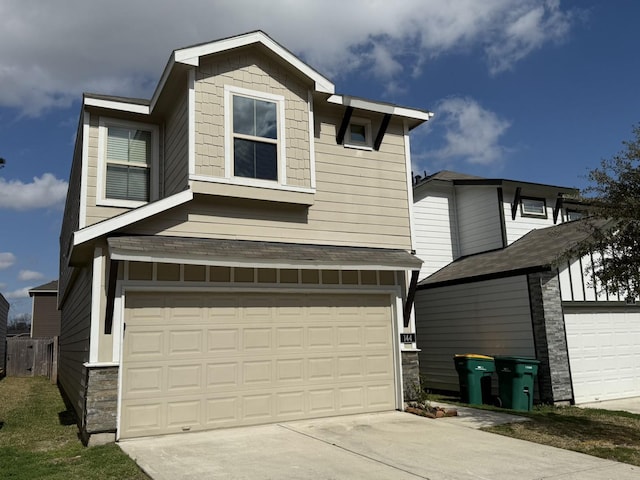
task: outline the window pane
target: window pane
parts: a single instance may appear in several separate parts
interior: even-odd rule
[[[271,102],[255,100],[256,134],[254,135],[266,138],[277,139],[277,116],[276,103]]]
[[[145,168],[130,167],[122,165],[108,165],[106,179],[106,198],[144,201],[148,201],[149,197],[149,169]]]
[[[234,176],[270,180],[278,180],[277,159],[277,145],[240,139],[234,139]]]
[[[350,141],[357,143],[366,143],[366,130],[364,125],[352,124],[350,126]]]
[[[254,117],[255,119],[255,101],[249,98],[237,96],[233,96],[233,129],[234,133],[237,133],[249,135],[256,135]]]
[[[268,180],[278,180],[277,159],[277,146],[274,144],[256,142],[256,178]]]
[[[255,142],[249,141],[248,140],[234,139],[234,175],[241,177],[255,178],[255,167],[254,163],[255,157]]]
[[[128,167],[119,165],[107,165],[106,184],[106,197],[116,199],[127,199],[127,173]]]
[[[129,147],[129,161],[146,165],[150,165],[150,159],[151,131],[131,130],[131,136]]]
[[[108,129],[107,152],[107,158],[111,160],[124,161],[128,161],[129,149],[129,130],[125,128],[109,127]]]
[[[529,214],[541,215],[545,215],[545,203],[543,200],[527,199],[522,199],[523,212]]]

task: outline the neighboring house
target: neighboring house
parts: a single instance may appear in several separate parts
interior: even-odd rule
[[[416,323],[421,372],[426,388],[458,391],[458,381],[452,358],[455,353],[477,353],[534,357],[541,361],[538,378],[537,394],[542,401],[554,403],[570,402],[579,403],[640,395],[640,311],[621,298],[607,296],[593,286],[588,273],[591,257],[570,261],[567,254],[571,247],[590,234],[583,221],[565,221],[580,216],[581,205],[564,197],[573,193],[572,189],[520,182],[472,178],[449,172],[442,172],[417,183],[414,188],[414,206],[418,253],[427,266],[415,297]],[[451,238],[444,250],[438,238]],[[426,218],[436,227],[428,231]]]
[[[6,374],[6,366],[7,352],[6,347],[7,327],[8,321],[9,303],[1,293],[0,295],[0,378]]]
[[[91,442],[122,438],[403,408],[403,389],[410,391],[418,381],[416,345],[399,334],[414,332],[411,309],[412,272],[420,270],[421,261],[413,255],[409,131],[432,117],[430,112],[335,94],[333,84],[260,31],[173,51],[150,101],[89,94],[83,99],[61,235],[59,302],[62,313],[59,377],[61,387],[76,410],[83,436]]]
[[[29,290],[29,294],[32,299],[32,306],[31,329],[30,336],[33,338],[52,337],[60,335],[60,312],[57,307],[58,280],[56,280],[33,288]]]

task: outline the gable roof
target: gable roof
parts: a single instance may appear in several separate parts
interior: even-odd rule
[[[459,258],[419,283],[419,288],[430,288],[452,284],[464,283],[497,277],[503,277],[519,275],[536,271],[547,270],[560,263],[572,249],[591,235],[593,226],[600,226],[604,222],[595,222],[589,219],[584,219],[560,224],[555,226],[533,230],[505,248]]]
[[[574,187],[558,186],[532,182],[498,178],[488,178],[451,171],[443,170],[419,179],[415,183],[413,188],[417,189],[431,182],[436,181],[449,182],[455,185],[486,186],[499,186],[528,187],[529,189],[544,190],[553,190],[553,193],[575,195],[580,191]]]
[[[34,294],[41,293],[58,293],[58,280],[55,280],[33,288],[28,291],[31,298]]]

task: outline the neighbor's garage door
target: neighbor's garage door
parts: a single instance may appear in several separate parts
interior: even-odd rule
[[[599,312],[572,311],[565,308],[565,322],[575,402],[582,403],[636,396],[640,396],[640,312],[632,310],[622,310]]]
[[[396,407],[390,299],[388,295],[200,294],[149,294],[135,293],[126,297],[126,325],[123,354],[120,434],[121,438],[346,414],[390,410]]]

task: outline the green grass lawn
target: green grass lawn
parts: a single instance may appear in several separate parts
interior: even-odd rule
[[[486,428],[482,430],[521,439],[579,452],[598,457],[640,466],[640,415],[632,414],[627,412],[580,408],[573,406],[562,407],[558,406],[541,405],[534,407],[531,412],[512,411],[488,406],[478,406],[478,408],[500,412],[506,412],[528,417],[532,421],[515,423]],[[440,402],[453,403],[462,406],[468,406],[457,402],[454,398],[443,396],[432,396],[431,400]]]
[[[135,463],[114,444],[88,448],[84,447],[78,437],[78,429],[72,412],[67,410],[57,387],[51,384],[44,377],[28,378],[8,377],[0,380],[0,475],[1,479],[31,480],[40,479],[81,480],[100,479],[149,479]]]

